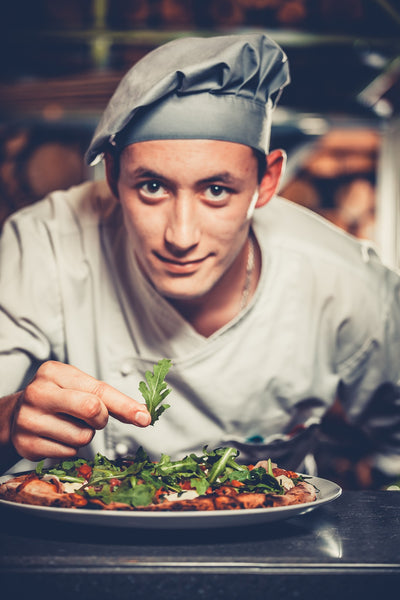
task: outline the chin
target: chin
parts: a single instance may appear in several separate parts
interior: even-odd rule
[[[195,273],[190,275],[184,276],[165,275],[165,273],[150,272],[150,269],[147,273],[147,277],[152,285],[161,296],[171,300],[186,302],[195,301],[200,299],[208,294],[215,286],[219,280],[218,273],[214,273],[212,277],[208,273],[208,277],[201,273]]]
[[[172,300],[185,302],[195,301],[207,295],[210,290],[212,289],[213,285],[194,286],[190,280],[186,280],[184,285],[179,285],[169,286],[153,284],[159,294],[169,300]]]
[[[186,302],[195,301],[203,297],[207,294],[207,291],[203,292],[193,293],[193,290],[185,292],[181,291],[162,290],[158,290],[159,294],[166,298],[168,300],[178,301],[182,302]]]

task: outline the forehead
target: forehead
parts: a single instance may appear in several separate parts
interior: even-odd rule
[[[253,174],[257,169],[257,161],[255,153],[250,147],[240,144],[216,140],[159,140],[140,142],[127,146],[121,154],[121,169],[130,173],[139,168],[151,170],[161,174],[182,173],[190,172],[195,176],[209,176],[212,172],[225,171],[231,172],[237,176],[245,177]]]

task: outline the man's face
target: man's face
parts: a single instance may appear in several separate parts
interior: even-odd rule
[[[248,236],[249,224],[247,213],[253,196],[257,189],[257,161],[252,149],[243,145],[228,142],[208,140],[170,140],[141,142],[131,145],[123,150],[120,161],[120,174],[117,186],[129,239],[141,269],[160,294],[168,298],[189,301],[204,296],[224,277],[230,277]]]

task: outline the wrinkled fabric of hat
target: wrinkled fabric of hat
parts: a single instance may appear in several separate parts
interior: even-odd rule
[[[271,122],[271,113],[279,98],[282,90],[290,81],[287,58],[281,48],[265,34],[244,34],[199,38],[185,38],[172,41],[151,52],[132,67],[121,81],[110,101],[98,126],[86,155],[88,164],[96,164],[110,143],[119,150],[130,144],[142,141],[166,139],[213,139],[242,143],[265,153],[268,151]]]

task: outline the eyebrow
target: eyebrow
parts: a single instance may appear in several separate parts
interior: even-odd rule
[[[215,173],[210,176],[200,180],[198,183],[201,184],[211,183],[217,181],[222,182],[228,185],[237,185],[239,182],[238,178],[234,177],[230,172],[224,171],[226,172]]]
[[[239,184],[239,179],[235,177],[228,171],[223,171],[211,175],[200,180],[196,181],[196,185],[202,185],[218,181],[228,185],[235,185]],[[137,167],[137,168],[127,173],[128,177],[136,179],[142,178],[163,180],[167,182],[170,181],[168,177],[164,175],[150,169],[143,167]]]
[[[127,174],[129,178],[146,178],[161,179],[165,179],[165,177],[158,173],[149,169],[142,167],[137,167],[137,168],[131,171],[127,170]]]

